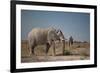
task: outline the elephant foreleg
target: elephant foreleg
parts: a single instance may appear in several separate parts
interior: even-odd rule
[[[64,56],[65,46],[65,40],[62,40],[63,46],[63,54]]]
[[[54,40],[52,44],[53,46],[53,55],[55,56],[56,55],[55,50],[55,44]]]
[[[48,43],[46,43],[46,56],[48,52],[48,51],[50,47],[50,44]]]

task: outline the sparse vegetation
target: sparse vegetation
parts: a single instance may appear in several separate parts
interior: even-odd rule
[[[52,46],[51,46],[47,55],[46,57],[45,50],[46,50],[45,47],[46,49],[45,45],[41,45],[37,46],[34,50],[35,50],[35,55],[34,55],[30,57],[29,54],[28,44],[27,41],[23,40],[22,39],[21,46],[21,62],[35,62],[50,61],[60,61],[67,60],[65,61],[70,60],[84,60],[89,59],[90,55],[90,44],[87,42],[83,43],[85,42],[79,42],[81,43],[74,42],[74,44],[70,47],[68,46],[68,42],[66,42],[64,54],[63,55],[62,44],[60,43],[56,43],[56,47],[55,45],[56,49],[56,56],[53,56],[53,50]]]
[[[69,50],[65,50],[64,55],[71,55],[71,51]]]

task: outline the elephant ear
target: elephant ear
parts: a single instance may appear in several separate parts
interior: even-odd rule
[[[56,32],[58,36],[61,30],[59,29],[57,30],[56,31]]]
[[[52,29],[48,31],[47,39],[50,41],[51,40],[57,40],[59,38],[55,29]]]
[[[54,32],[50,30],[51,31],[48,31],[47,37],[48,41],[49,41],[53,40],[54,36]]]
[[[64,40],[65,38],[61,30],[59,29],[58,28],[57,35],[61,38],[59,39]]]

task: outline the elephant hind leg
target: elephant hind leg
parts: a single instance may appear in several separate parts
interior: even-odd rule
[[[29,55],[30,57],[33,53],[34,56],[34,49],[35,47],[30,45],[29,48]]]
[[[30,47],[29,50],[29,56],[31,56],[32,52]]]
[[[30,44],[28,47],[29,52],[29,56],[31,56],[32,52],[32,49]]]

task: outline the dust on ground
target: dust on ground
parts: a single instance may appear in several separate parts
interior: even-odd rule
[[[81,60],[89,60],[90,58],[90,43],[86,42],[74,42],[74,44],[70,47],[69,47],[67,42],[66,41],[64,52],[64,54],[62,54],[63,52],[62,47],[62,43],[56,43],[56,54],[54,57],[53,53],[53,49],[51,45],[51,48],[49,50],[47,56],[45,53],[45,45],[40,45],[36,47],[35,46],[34,52],[35,50],[35,54],[30,56],[29,57],[29,53],[28,44],[26,40],[22,40],[21,45],[21,61],[22,63],[26,63],[27,61],[27,63],[32,62],[41,62],[56,61],[66,61]]]

